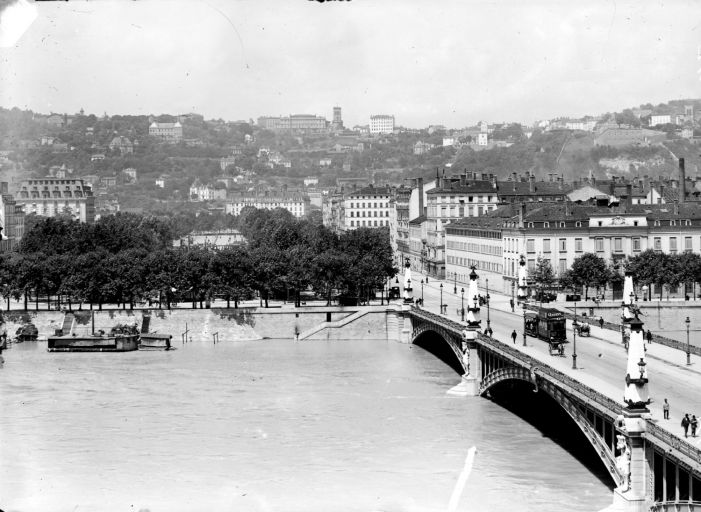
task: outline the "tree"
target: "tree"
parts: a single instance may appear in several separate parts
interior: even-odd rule
[[[627,266],[627,270],[631,272],[635,281],[639,284],[649,286],[649,295],[648,299],[651,298],[652,290],[651,285],[655,284],[659,286],[661,300],[663,286],[669,282],[670,278],[668,274],[669,269],[668,258],[666,254],[649,249],[630,259]]]
[[[529,278],[535,281],[536,285],[542,295],[544,290],[548,290],[551,289],[555,282],[555,274],[549,259],[547,259],[541,256],[538,256],[535,267],[531,273],[529,270]]]
[[[600,287],[605,286],[609,278],[608,268],[605,260],[597,255],[590,253],[586,253],[574,260],[569,275],[573,284],[578,287],[585,286],[585,300],[588,300],[588,290],[590,286]]]

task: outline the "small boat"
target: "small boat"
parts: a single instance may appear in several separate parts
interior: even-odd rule
[[[140,335],[139,350],[175,350],[171,343],[172,335],[155,333],[149,333],[143,334]]]
[[[143,318],[142,326],[139,343],[139,350],[175,350],[171,343],[172,335],[163,333],[149,333],[150,319],[150,314],[145,314]]]
[[[48,337],[48,352],[121,352],[137,350],[139,334],[135,325],[118,325],[112,328],[109,334],[105,334],[104,331],[85,335],[78,335],[72,331],[76,320],[73,313],[66,313],[64,319],[64,328],[56,330],[56,335]]]

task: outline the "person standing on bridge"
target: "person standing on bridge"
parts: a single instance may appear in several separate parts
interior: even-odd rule
[[[691,429],[691,433],[692,437],[696,437],[696,432],[698,424],[698,421],[695,415],[692,415],[690,422]]]
[[[669,419],[669,404],[667,399],[665,397],[663,407],[663,415],[664,419]]]
[[[513,330],[511,334],[512,339],[514,344],[516,343],[517,334],[516,330]]]
[[[691,421],[690,421],[688,413],[686,413],[681,422],[681,426],[683,427],[684,431],[685,437],[688,437],[688,431]]]
[[[652,334],[650,330],[648,329],[646,336],[648,344],[652,343]]]
[[[514,303],[514,299],[512,299],[514,298],[510,299],[510,304],[512,312],[514,312],[514,308],[515,304]]]
[[[600,316],[598,321],[601,329],[603,329],[604,320],[602,316]]]

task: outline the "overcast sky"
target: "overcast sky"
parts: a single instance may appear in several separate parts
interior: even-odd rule
[[[480,120],[532,122],[537,119],[602,113],[648,102],[657,103],[671,99],[701,97],[701,3],[697,0],[666,0],[662,2],[610,1],[565,2],[561,1],[369,0],[319,2],[307,0],[98,0],[36,3],[37,18],[14,46],[0,49],[0,105],[44,112],[77,112],[82,106],[88,114],[148,114],[198,112],[209,118],[232,120],[293,113],[317,114],[331,119],[334,104],[342,107],[345,126],[368,123],[370,114],[395,114],[397,124],[413,128],[442,123],[452,128],[470,125]]]

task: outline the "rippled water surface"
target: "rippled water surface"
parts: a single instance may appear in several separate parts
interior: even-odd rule
[[[295,343],[289,340],[254,341],[180,345],[175,352],[87,353],[47,353],[45,343],[23,343],[4,353],[6,363],[0,370],[0,509],[14,511],[208,511],[445,511],[471,445],[477,446],[476,460],[458,508],[464,511],[597,511],[612,502],[608,486],[566,451],[528,423],[488,399],[448,397],[445,391],[460,381],[457,375],[439,359],[419,348],[390,342],[360,341]]]

